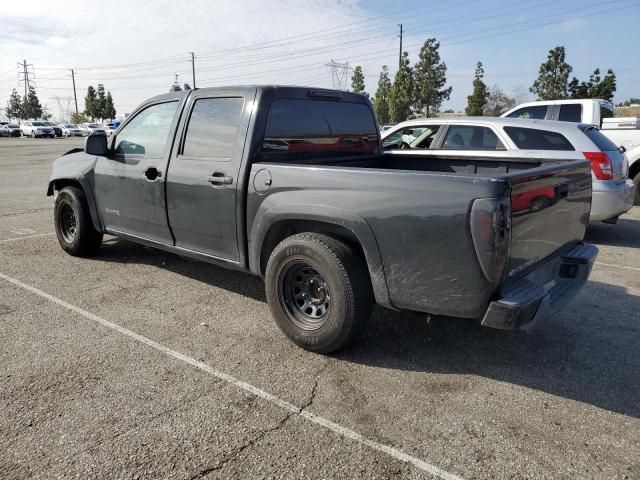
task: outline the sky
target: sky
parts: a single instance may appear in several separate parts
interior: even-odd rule
[[[70,69],[74,69],[79,110],[83,110],[87,86],[101,83],[112,93],[118,114],[129,113],[146,98],[168,91],[175,79],[192,84],[190,52],[195,53],[196,87],[250,84],[289,84],[331,88],[346,70],[327,66],[331,61],[363,68],[368,93],[374,95],[381,66],[388,65],[393,76],[398,66],[399,24],[403,24],[403,45],[413,63],[417,61],[420,47],[431,36],[441,42],[440,54],[447,67],[448,84],[454,88],[450,99],[441,109],[464,110],[477,61],[483,61],[487,86],[497,86],[522,101],[535,99],[527,92],[549,50],[558,45],[565,46],[572,74],[585,80],[595,68],[614,70],[619,83],[614,102],[640,96],[640,65],[638,60],[640,0],[380,0],[118,0],[100,1],[34,0],[14,2],[3,0],[0,15],[0,117],[13,88],[24,94],[23,71],[17,64],[26,60],[30,79],[43,105],[60,121],[61,110],[74,109]]]

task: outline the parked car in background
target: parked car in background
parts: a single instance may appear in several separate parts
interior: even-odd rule
[[[582,99],[578,100],[563,100],[530,102],[518,105],[501,116],[512,118],[535,118],[589,124],[597,126],[603,134],[618,147],[624,147],[629,164],[629,176],[636,186],[635,197],[635,204],[640,206],[640,122],[636,117],[622,118],[613,118],[614,108],[610,101],[596,99]]]
[[[17,137],[21,136],[20,125],[7,123],[0,126],[0,137]]]
[[[39,137],[47,137],[54,138],[55,136],[54,130],[50,127],[43,121],[24,121],[20,127],[22,136],[30,136],[34,138]]]
[[[62,137],[62,129],[56,124],[54,122],[44,121],[43,123],[52,128],[56,137]]]
[[[501,159],[521,157],[538,159],[542,162],[564,158],[590,160],[592,169],[593,193],[590,222],[603,221],[615,223],[620,215],[628,211],[633,206],[634,184],[628,177],[628,162],[620,150],[593,125],[541,120],[529,120],[518,118],[461,117],[457,118],[438,118],[411,120],[400,124],[382,134],[383,147],[387,150],[402,150],[409,155],[416,154],[446,155],[462,160],[474,156],[480,156]],[[538,196],[529,196],[532,210],[548,203],[544,198],[553,198],[548,190]],[[421,135],[415,136],[416,131],[421,131]]]
[[[107,135],[107,131],[96,123],[84,123],[79,125],[79,127],[83,132],[84,135],[87,136],[91,134],[100,134]]]
[[[68,123],[70,124],[60,124],[60,128],[62,129],[62,135],[65,137],[73,137],[77,136],[80,137],[84,136],[83,130],[78,127],[78,125]]]
[[[105,123],[102,128],[106,131],[107,135],[110,136],[116,131],[119,125],[114,122],[108,122],[110,123]]]

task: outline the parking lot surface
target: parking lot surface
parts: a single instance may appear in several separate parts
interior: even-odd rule
[[[525,478],[640,479],[640,208],[636,207],[616,225],[593,225],[586,238],[601,249],[589,283],[571,304],[527,334],[484,329],[469,321],[439,318],[375,309],[368,332],[355,347],[333,356],[316,355],[297,348],[282,335],[271,318],[260,279],[108,237],[96,258],[80,259],[65,255],[53,234],[51,198],[45,196],[52,160],[68,149],[82,145],[82,139],[33,140],[0,138],[0,449],[0,478],[417,478],[470,479]]]

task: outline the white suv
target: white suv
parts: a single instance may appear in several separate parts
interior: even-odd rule
[[[25,121],[21,124],[20,129],[23,136],[30,136],[34,138],[39,137],[47,137],[54,138],[55,134],[54,130],[43,121]]]

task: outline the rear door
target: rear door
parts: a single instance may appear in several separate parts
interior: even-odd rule
[[[239,261],[237,205],[237,197],[241,193],[238,178],[246,136],[256,89],[238,89],[228,92],[218,91],[214,94],[203,92],[193,94],[187,107],[187,113],[181,125],[182,140],[170,163],[166,186],[168,220],[175,239],[176,246],[217,258],[232,261]]]

